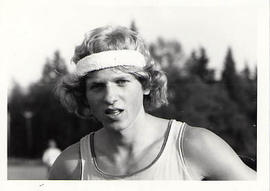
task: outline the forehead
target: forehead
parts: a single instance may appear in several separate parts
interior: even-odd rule
[[[98,81],[109,81],[118,78],[135,78],[132,74],[125,72],[122,71],[118,69],[114,68],[106,68],[108,69],[104,69],[92,72],[87,75],[87,82]]]

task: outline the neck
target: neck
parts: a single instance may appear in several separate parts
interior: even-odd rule
[[[97,132],[97,137],[101,137],[97,140],[101,150],[106,151],[110,151],[111,155],[113,153],[123,155],[132,155],[132,154],[140,151],[153,140],[150,139],[155,137],[154,126],[155,126],[153,122],[155,117],[152,116],[148,114],[143,111],[139,114],[135,120],[127,127],[119,131],[115,131],[107,128],[104,128]],[[145,138],[149,136],[149,139]]]
[[[144,134],[151,129],[149,129],[150,126],[148,122],[151,117],[150,115],[144,112],[142,112],[142,113],[138,115],[136,119],[127,127],[119,131],[116,131],[104,128],[104,132],[105,136],[109,139],[106,140],[110,140],[110,144],[115,146],[118,147],[124,147],[132,149],[137,143],[142,141],[145,140],[145,136],[141,135]]]

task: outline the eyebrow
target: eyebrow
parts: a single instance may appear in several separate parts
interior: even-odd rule
[[[118,76],[112,80],[114,80],[114,81],[122,79],[134,79],[130,76]]]
[[[121,76],[116,76],[110,80],[115,81],[123,79],[133,79],[132,75],[130,74],[121,74]],[[90,75],[87,79],[87,83],[102,83],[105,81],[98,79],[97,79],[93,77],[90,77]]]

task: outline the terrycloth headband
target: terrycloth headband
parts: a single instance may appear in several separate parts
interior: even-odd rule
[[[129,66],[144,67],[146,64],[144,56],[139,52],[134,50],[109,50],[111,51],[106,51],[89,55],[79,60],[76,66],[76,74],[79,76],[83,76],[87,74],[89,72],[107,68],[118,66]]]

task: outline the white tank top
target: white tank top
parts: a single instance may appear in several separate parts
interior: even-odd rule
[[[168,125],[168,129],[162,147],[160,151],[156,157],[149,165],[142,169],[130,175],[116,176],[107,174],[98,168],[95,156],[94,150],[91,144],[93,133],[87,135],[80,140],[81,165],[82,167],[81,172],[81,180],[111,180],[116,179],[135,180],[192,180],[192,178],[188,172],[185,163],[182,149],[183,143],[183,137],[186,124],[184,123],[173,120],[171,120]]]

